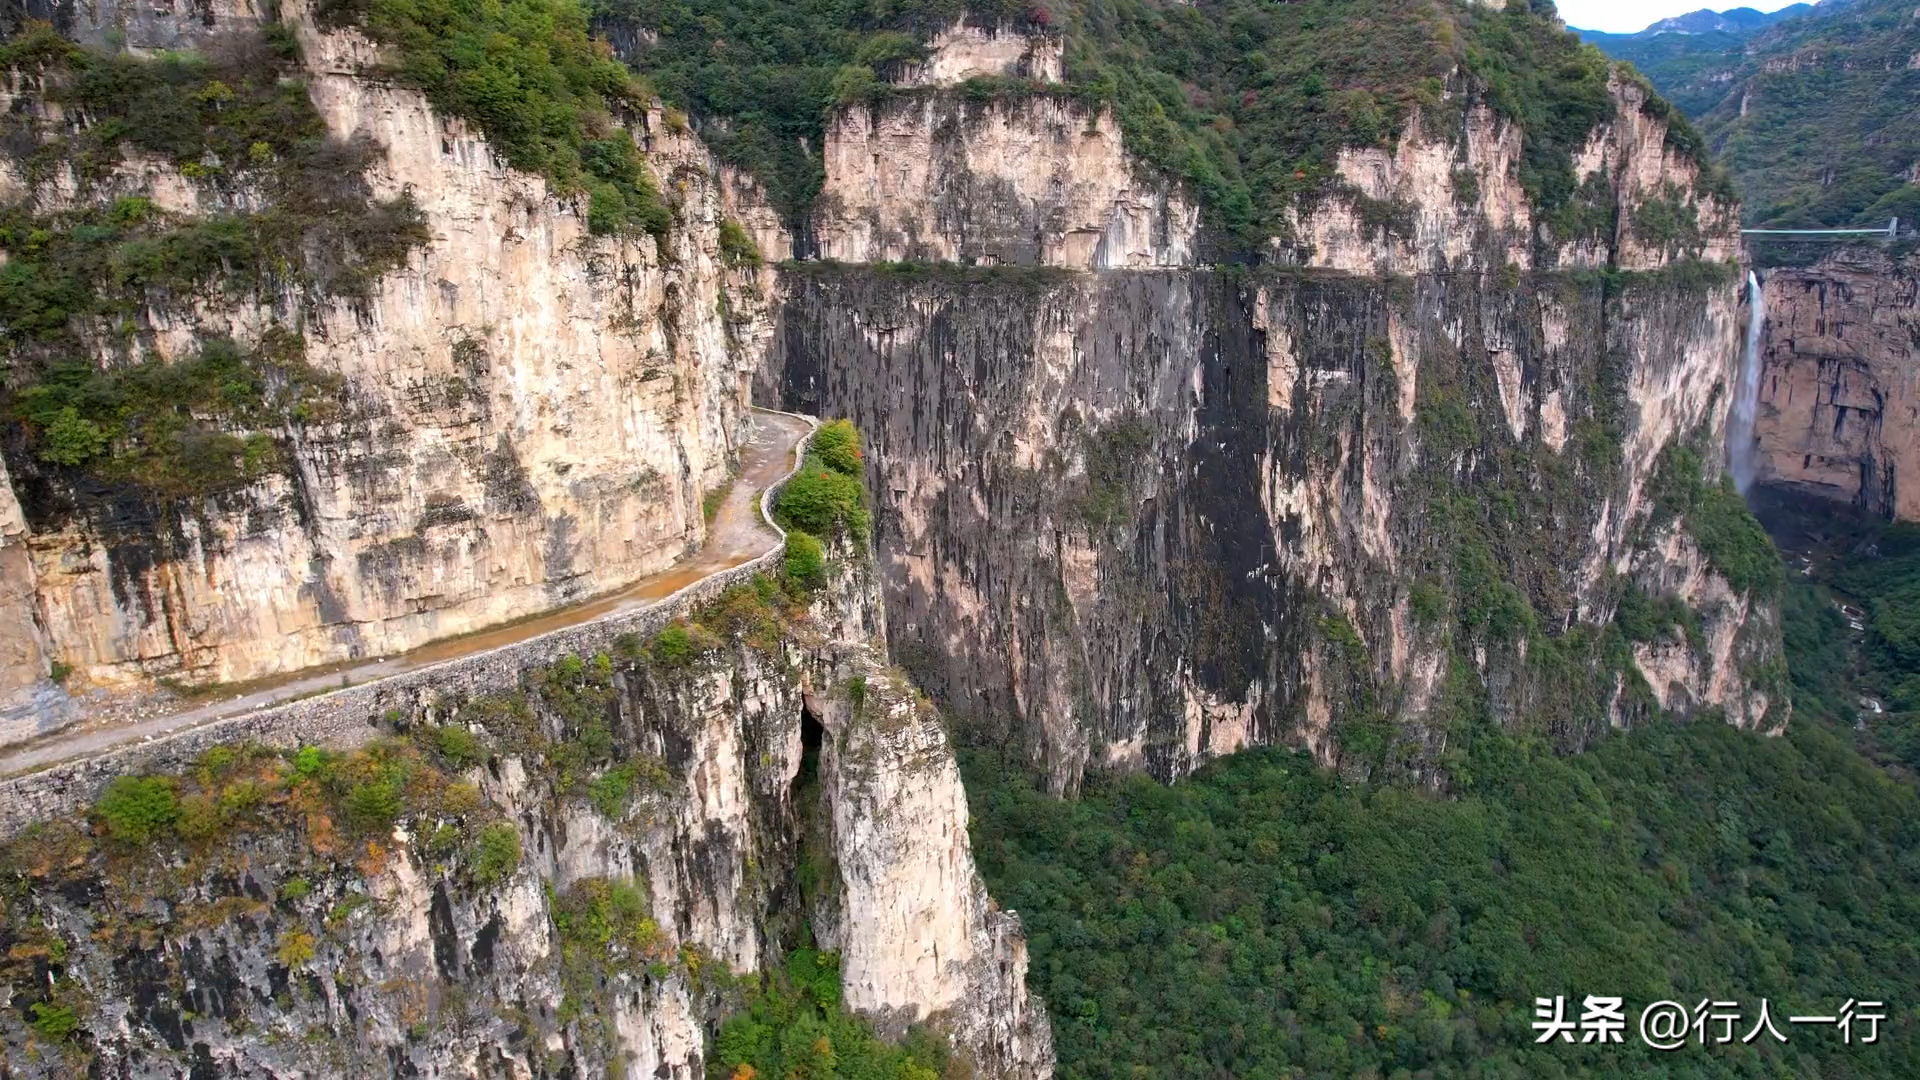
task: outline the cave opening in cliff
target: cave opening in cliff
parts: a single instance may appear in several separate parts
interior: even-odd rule
[[[819,755],[824,739],[824,729],[810,704],[803,704],[800,729],[802,753],[800,765],[792,785],[792,792],[796,799],[805,791],[811,789],[818,780]]]

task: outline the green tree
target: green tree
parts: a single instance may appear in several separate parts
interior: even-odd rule
[[[75,406],[67,405],[60,408],[46,428],[39,454],[43,459],[66,466],[82,465],[105,450],[109,442],[108,436],[92,421],[82,417]]]
[[[816,538],[796,528],[788,531],[785,542],[784,566],[787,576],[807,589],[817,588],[826,581],[826,560],[823,546]]]
[[[180,814],[176,780],[170,777],[143,777],[121,776],[111,782],[95,805],[95,815],[111,838],[129,846],[142,845],[170,833]]]

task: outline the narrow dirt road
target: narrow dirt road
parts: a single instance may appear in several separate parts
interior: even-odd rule
[[[753,436],[742,452],[742,468],[710,525],[704,548],[671,567],[615,593],[513,623],[429,644],[393,657],[286,676],[285,680],[238,695],[187,707],[178,712],[131,724],[92,726],[87,721],[0,753],[0,776],[30,772],[62,761],[89,756],[128,742],[144,740],[349,685],[360,684],[505,646],[548,632],[647,607],[708,576],[756,558],[779,542],[779,534],[760,517],[761,493],[793,469],[795,448],[811,427],[804,420],[788,415],[755,410]]]

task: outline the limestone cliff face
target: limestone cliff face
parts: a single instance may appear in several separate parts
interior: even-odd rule
[[[1113,112],[1045,88],[1062,77],[1062,41],[1056,36],[970,26],[963,22],[929,40],[925,61],[905,65],[894,82],[910,90],[837,111],[828,124],[823,157],[827,179],[812,224],[820,259],[849,262],[957,262],[971,265],[1036,264],[1082,269],[1140,268],[1191,264],[1200,230],[1198,208],[1185,194],[1142,171],[1126,156]],[[1035,89],[1019,97],[982,100],[952,92],[950,88],[975,76],[1027,79]]]
[[[964,17],[932,35],[925,44],[923,60],[902,63],[893,83],[904,86],[953,86],[975,78],[1009,77],[1058,84],[1064,77],[1064,39],[1057,34],[1029,33],[1018,27],[999,23],[981,25]]]
[[[366,177],[377,196],[412,194],[432,239],[364,301],[311,303],[297,296],[256,296],[236,305],[148,308],[130,342],[101,335],[102,363],[179,355],[213,333],[251,342],[276,322],[304,333],[309,364],[344,380],[340,418],[284,432],[293,464],[284,474],[220,501],[166,508],[139,528],[29,506],[26,535],[9,534],[5,557],[31,567],[24,578],[9,571],[4,625],[33,627],[44,656],[71,666],[80,685],[134,683],[165,675],[191,683],[248,679],[354,657],[387,654],[615,588],[666,565],[703,541],[701,494],[727,477],[745,430],[746,381],[769,324],[749,271],[728,268],[717,251],[723,187],[717,166],[692,138],[652,114],[632,130],[678,218],[666,243],[590,236],[581,202],[553,198],[542,179],[509,169],[463,124],[435,114],[421,94],[369,75],[378,50],[354,32],[319,33],[297,3],[279,12],[299,26],[311,98],[333,137],[369,139],[381,149]],[[134,47],[189,45],[251,12],[220,6],[203,22],[183,11],[172,21],[107,6],[73,28],[83,41],[119,27]],[[212,191],[166,167],[132,161],[99,197],[135,189],[184,214],[217,209]],[[70,177],[31,186],[15,174],[11,194],[48,209],[73,196]],[[27,635],[6,629],[8,651],[25,656]],[[26,666],[9,665],[8,690],[20,689]]]
[[[1025,949],[1017,921],[987,901],[968,850],[966,800],[939,722],[871,642],[884,630],[871,570],[852,564],[779,643],[731,641],[678,666],[621,658],[532,675],[522,697],[424,700],[398,723],[458,727],[484,746],[486,762],[455,771],[485,815],[510,823],[520,840],[520,868],[495,881],[474,871],[471,823],[404,815],[389,837],[355,843],[309,816],[303,825],[252,828],[137,859],[32,836],[11,851],[17,861],[53,846],[78,860],[25,867],[25,891],[8,899],[0,935],[53,964],[63,1001],[78,1002],[79,1032],[58,1046],[26,1031],[21,1010],[44,994],[46,965],[7,968],[6,1069],[19,1077],[70,1076],[80,1054],[113,1075],[453,1075],[705,1077],[709,1034],[740,1001],[739,981],[783,960],[809,915],[824,942],[844,951],[845,1001],[891,1029],[924,1022],[947,1034],[982,1077],[1045,1078],[1053,1060],[1044,1013],[1024,992]],[[636,775],[628,800],[612,801],[562,756],[588,724],[610,741],[612,759]],[[642,908],[601,910],[619,929],[602,941],[580,905],[630,884]],[[820,870],[800,873],[801,850],[818,852]]]
[[[825,154],[827,178],[815,224],[820,258],[846,262],[923,261],[980,264],[1040,264],[1085,269],[1183,265],[1193,262],[1199,212],[1188,199],[1137,170],[1124,153],[1112,112],[1046,94],[1010,101],[975,101],[953,93],[920,91],[838,111],[828,126]]]
[[[1548,237],[1518,178],[1523,132],[1482,104],[1469,105],[1457,132],[1430,132],[1416,115],[1393,148],[1351,148],[1341,151],[1336,166],[1345,186],[1294,216],[1294,236],[1275,241],[1276,250],[1307,265],[1361,273],[1411,273],[1473,270],[1573,268],[1655,269],[1676,259],[1735,260],[1739,250],[1735,207],[1700,189],[1700,167],[1668,140],[1668,122],[1648,112],[1646,90],[1616,77],[1609,84],[1615,116],[1595,129],[1572,163],[1580,201],[1594,224],[1582,233]],[[1657,230],[1649,228],[1650,213],[1674,224]]]
[[[63,692],[49,679],[51,660],[44,631],[34,616],[33,573],[26,524],[5,469],[4,461],[0,461],[0,730],[33,730],[44,724],[64,723],[71,706]]]
[[[999,910],[979,879],[970,850],[966,798],[943,725],[935,709],[899,669],[855,665],[857,685],[842,698],[820,700],[828,743],[822,760],[838,874],[837,903],[829,904],[815,930],[823,946],[841,950],[844,1001],[853,1010],[878,1018],[882,1035],[902,1035],[908,1025],[935,1015],[945,1017],[959,1044],[970,1047],[988,1075],[1026,1077],[1051,1072],[1051,1034],[1043,1010],[1025,994],[1026,945],[1016,916]]]
[[[1631,84],[1615,83],[1616,114],[1574,159],[1594,229],[1568,239],[1546,232],[1518,182],[1519,133],[1467,102],[1456,134],[1442,139],[1412,126],[1396,148],[1343,154],[1346,188],[1301,211],[1273,255],[1305,269],[1227,273],[1203,267],[1179,192],[1142,174],[1113,139],[1109,117],[1041,96],[979,104],[932,92],[838,117],[819,234],[837,265],[786,268],[780,333],[757,391],[771,400],[855,417],[873,442],[870,474],[895,652],[942,701],[1021,747],[1067,792],[1088,767],[1144,768],[1168,778],[1244,745],[1291,740],[1356,770],[1429,770],[1448,753],[1443,688],[1467,671],[1500,721],[1535,726],[1569,747],[1650,707],[1721,710],[1733,724],[1771,728],[1785,721],[1785,700],[1760,670],[1779,645],[1769,606],[1737,593],[1682,538],[1676,549],[1652,527],[1649,488],[1665,450],[1682,440],[1717,448],[1741,340],[1732,210],[1707,193]],[[1682,643],[1687,662],[1598,646],[1627,581],[1698,605],[1706,644]],[[869,271],[847,261],[906,258],[1022,266]],[[1525,598],[1504,630],[1473,594],[1504,584]],[[1469,585],[1461,568],[1485,557],[1490,578]],[[1690,226],[1646,230],[1649,200],[1653,217]]]
[[[1920,520],[1920,258],[1869,248],[1849,248],[1808,267],[1785,267],[1764,272],[1765,327],[1763,333],[1759,406],[1755,422],[1761,482],[1855,506],[1877,517]]]

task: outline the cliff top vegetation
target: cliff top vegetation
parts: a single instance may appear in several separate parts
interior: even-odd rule
[[[622,127],[653,101],[653,89],[613,58],[604,44],[589,39],[586,10],[577,0],[486,0],[480,3],[450,3],[443,0],[322,0],[317,13],[329,25],[355,24],[396,51],[396,75],[424,90],[437,109],[472,120],[513,167],[545,175],[558,195],[585,192],[589,198],[589,226],[595,234],[647,233],[663,238],[673,220],[629,132]]]
[[[1046,5],[913,0],[866,4],[843,0],[597,0],[595,23],[671,102],[689,111],[716,152],[761,177],[780,211],[798,221],[821,188],[824,118],[837,102],[887,93],[877,76],[893,63],[921,55],[927,30],[964,14],[978,21],[1065,34],[1068,92],[1114,108],[1132,149],[1156,167],[1195,186],[1227,235],[1249,247],[1283,232],[1287,208],[1334,185],[1339,148],[1389,144],[1417,111],[1433,125],[1458,125],[1468,89],[1526,130],[1521,179],[1538,206],[1549,212],[1574,196],[1570,155],[1612,111],[1606,59],[1562,28],[1549,0],[1511,4],[1503,11],[1450,0],[1203,0],[1189,5],[1141,0],[1067,0]],[[1675,139],[1691,152],[1696,140],[1677,117]],[[1038,89],[1007,82],[996,93]],[[1448,82],[1458,70],[1469,85]]]
[[[362,174],[375,149],[331,138],[298,79],[298,44],[281,27],[219,39],[203,55],[169,54],[147,59],[84,50],[37,23],[0,47],[0,68],[33,89],[49,109],[17,109],[1,121],[0,149],[34,185],[72,177],[76,197],[43,209],[29,199],[0,208],[0,420],[6,423],[13,476],[26,479],[26,510],[41,519],[131,494],[143,499],[212,494],[282,468],[280,441],[289,425],[323,418],[337,398],[337,385],[305,365],[298,333],[275,326],[247,350],[218,340],[173,364],[150,358],[102,371],[93,357],[123,351],[139,334],[148,310],[244,297],[273,301],[366,296],[378,279],[427,238],[421,216],[408,198],[374,200]],[[144,194],[125,194],[119,171],[135,154],[170,162],[217,210],[204,214],[169,212]]]

